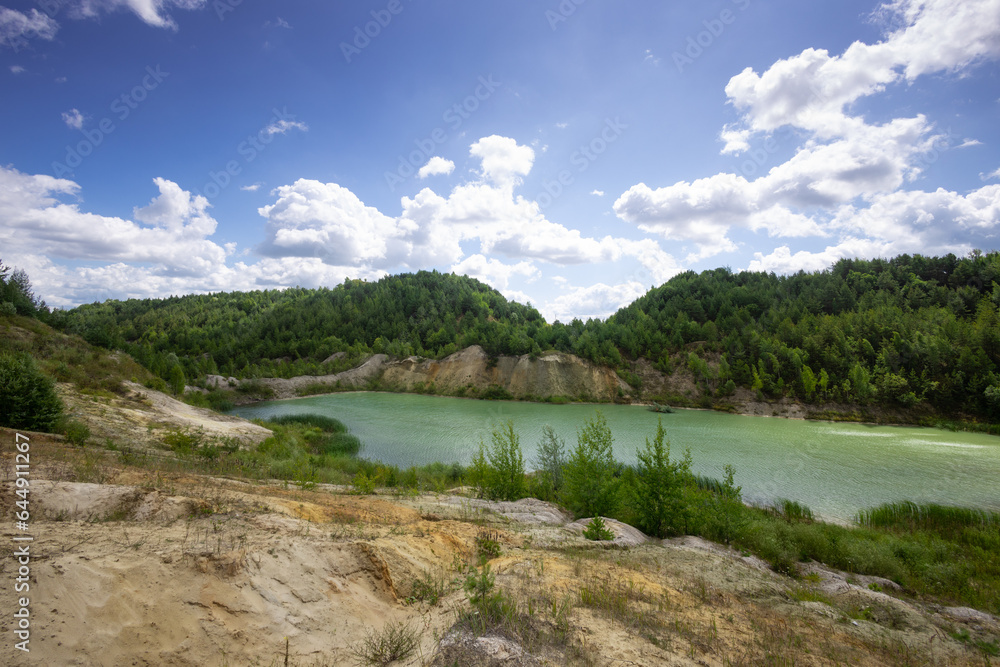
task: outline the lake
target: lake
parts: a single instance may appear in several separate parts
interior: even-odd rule
[[[242,406],[232,412],[248,419],[300,413],[319,413],[338,418],[365,444],[361,456],[406,468],[436,461],[469,464],[481,440],[489,443],[492,426],[513,418],[529,469],[544,425],[551,425],[571,449],[576,444],[578,429],[600,409],[614,434],[616,460],[635,464],[636,450],[655,435],[657,420],[662,417],[674,457],[691,448],[696,473],[722,478],[724,464],[733,464],[746,501],[764,503],[783,497],[809,505],[817,515],[828,520],[847,521],[861,508],[902,500],[935,502],[1000,510],[1000,437],[923,428],[874,426],[742,416],[688,409],[661,416],[637,405],[558,405],[476,400],[404,394],[358,392],[327,395]]]

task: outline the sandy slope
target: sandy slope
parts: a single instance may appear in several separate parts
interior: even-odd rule
[[[86,423],[92,434],[92,441],[101,442],[108,438],[116,441],[125,440],[128,444],[144,448],[162,448],[164,436],[172,432],[199,434],[208,439],[237,441],[243,444],[259,443],[271,435],[269,430],[240,418],[224,415],[214,411],[189,405],[160,392],[132,382],[124,382],[126,394],[112,398],[80,394],[67,385],[58,385],[58,391],[66,406],[67,415],[72,419]]]
[[[371,631],[397,620],[419,630],[420,648],[405,664],[501,664],[684,665],[761,664],[771,656],[779,664],[945,664],[983,664],[943,630],[964,627],[975,633],[1000,632],[996,618],[952,610],[949,615],[866,588],[864,583],[821,568],[821,587],[832,603],[798,602],[791,595],[805,584],[774,574],[761,562],[696,538],[659,542],[629,531],[631,547],[610,550],[586,541],[558,508],[536,501],[491,503],[454,496],[345,496],[322,489],[309,492],[186,475],[150,477],[147,472],[122,470],[112,486],[39,479],[33,485],[32,652],[26,655],[3,646],[0,663],[15,665],[283,665],[286,637],[292,665],[355,663],[353,651]],[[535,631],[520,637],[476,636],[451,630],[466,597],[457,585],[483,531],[489,531],[502,545],[502,555],[491,562],[499,587],[511,594],[526,616],[532,604]],[[436,606],[406,600],[426,572],[446,583],[448,595]],[[616,591],[625,605],[616,616],[583,603],[582,590]],[[553,607],[567,601],[565,639],[552,641]],[[0,563],[0,577],[10,582],[14,562],[6,553]],[[0,543],[9,552],[13,522],[5,520]],[[871,620],[851,620],[848,610],[867,606]],[[3,508],[12,507],[12,483],[6,482],[2,496]],[[5,586],[0,599],[5,609],[13,605],[11,586]],[[0,624],[4,637],[11,631],[9,615]],[[626,527],[611,525],[623,537]]]
[[[367,388],[376,380],[384,387],[410,391],[419,386],[427,387],[433,385],[438,393],[452,394],[462,389],[471,387],[481,391],[495,385],[502,387],[516,397],[529,396],[541,397],[558,396],[607,401],[616,398],[620,389],[624,392],[630,388],[610,369],[596,366],[574,355],[550,351],[534,360],[528,355],[517,357],[500,357],[493,365],[482,348],[477,345],[463,349],[441,360],[430,360],[413,357],[393,360],[382,354],[373,355],[358,367],[334,375],[258,380],[271,388],[278,399],[298,396],[301,390],[322,385],[333,387],[360,389]]]

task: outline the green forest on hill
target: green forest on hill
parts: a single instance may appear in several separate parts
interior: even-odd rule
[[[95,303],[62,312],[38,308],[41,317],[56,327],[109,349],[122,349],[166,381],[217,373],[241,377],[290,376],[338,371],[372,353],[439,358],[476,343],[492,356],[534,354],[555,348],[619,370],[627,381],[638,383],[631,362],[644,357],[668,374],[682,365],[691,371],[705,395],[723,398],[742,386],[770,399],[787,396],[806,401],[832,401],[906,409],[918,407],[949,415],[959,413],[993,421],[1000,420],[1000,252],[974,252],[966,257],[905,255],[890,259],[840,261],[825,271],[781,276],[724,269],[678,275],[605,320],[547,323],[535,308],[507,301],[500,293],[474,279],[430,271],[391,276],[375,282],[349,280],[336,288],[272,290]],[[346,353],[335,362],[323,363],[336,352]]]

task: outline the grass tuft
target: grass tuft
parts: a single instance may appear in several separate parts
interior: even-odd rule
[[[985,510],[928,503],[920,504],[908,501],[889,503],[859,512],[856,519],[859,524],[868,527],[911,532],[917,530],[931,531],[947,537],[955,537],[961,535],[969,528],[981,529],[1000,528],[1000,513]]]
[[[384,666],[399,660],[404,660],[412,655],[419,645],[418,631],[406,624],[390,622],[379,631],[374,631],[368,634],[360,646],[354,649],[355,656],[363,665],[378,666]]]

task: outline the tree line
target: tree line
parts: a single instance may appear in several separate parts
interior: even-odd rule
[[[914,407],[1000,420],[1000,252],[975,252],[965,257],[908,255],[876,260],[843,259],[825,271],[787,275],[719,269],[680,274],[606,319],[548,323],[534,307],[511,302],[478,280],[433,271],[392,276],[373,282],[350,280],[335,288],[271,290],[94,303],[66,311],[41,311],[51,324],[107,348],[124,350],[172,385],[211,373],[247,378],[336,372],[372,353],[439,358],[476,343],[492,356],[538,354],[548,350],[565,351],[616,369],[633,387],[641,384],[633,363],[643,357],[668,374],[683,366],[693,375],[703,395],[721,400],[743,387],[769,399],[792,397],[805,401],[831,401],[905,409]]]

